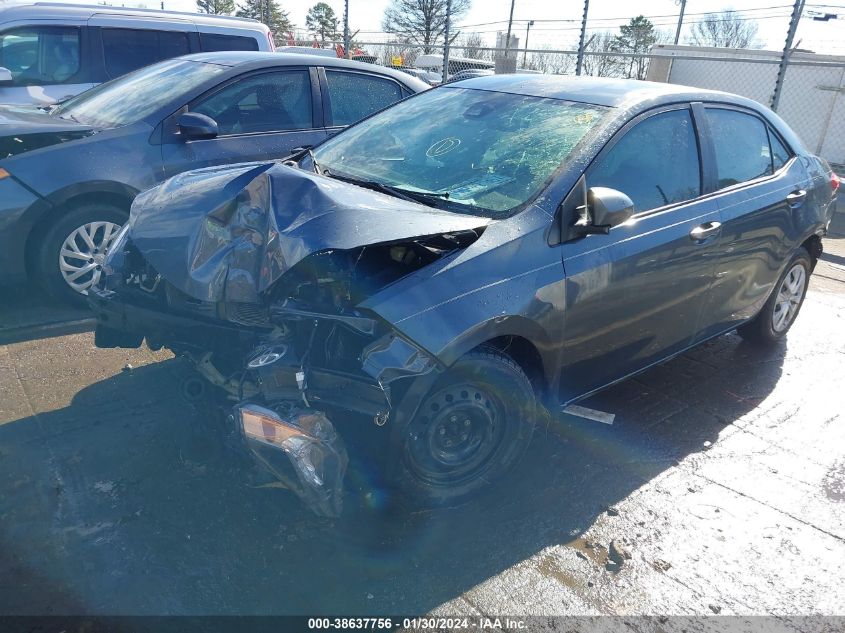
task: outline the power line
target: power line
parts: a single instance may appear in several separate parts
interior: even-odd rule
[[[691,16],[697,16],[720,15],[723,13],[734,14],[740,14],[749,13],[757,11],[768,11],[780,9],[791,9],[793,5],[772,5],[774,6],[720,11],[710,11],[687,13],[684,15]],[[478,26],[489,26],[499,24],[504,24],[508,20],[498,20],[489,22],[473,24],[463,24],[457,25],[461,28],[472,28]],[[575,18],[561,19],[547,19],[533,19],[535,23],[543,22],[550,23],[558,22],[579,23],[580,19]],[[633,16],[629,15],[625,16],[600,18],[590,18],[589,22],[629,20]],[[658,14],[660,15],[643,16],[650,20],[664,18],[677,18],[677,14]],[[741,16],[735,19],[755,19],[754,15],[747,18]],[[515,22],[524,22],[529,21],[526,19],[515,20]],[[826,5],[806,5],[809,6],[828,6]]]

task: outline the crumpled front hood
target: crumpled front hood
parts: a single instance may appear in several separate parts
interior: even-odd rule
[[[89,136],[95,131],[92,127],[54,116],[34,107],[2,106],[0,110],[0,160],[29,151]]]
[[[434,209],[271,161],[212,168],[183,173],[138,196],[131,209],[129,236],[136,248],[164,279],[193,298],[211,302],[224,301],[252,302],[291,267],[313,253],[335,249],[346,250],[373,244],[385,243],[486,227],[492,220]]]

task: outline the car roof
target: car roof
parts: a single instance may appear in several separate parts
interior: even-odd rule
[[[662,102],[683,101],[717,101],[734,103],[747,106],[752,104],[759,109],[759,104],[748,99],[733,94],[673,84],[627,79],[619,79],[583,76],[503,74],[484,76],[464,80],[449,84],[448,88],[468,88],[581,102],[610,107],[634,107],[638,104],[657,105]]]
[[[230,26],[237,23],[246,24],[252,29],[266,31],[267,27],[257,20],[233,16],[213,15],[195,13],[99,5],[72,4],[53,2],[38,2],[31,4],[17,4],[0,8],[0,20],[35,19],[56,19],[73,18],[88,19],[96,15],[127,16],[159,19],[163,21],[170,19],[180,22],[188,21],[200,25],[212,25],[216,24]]]
[[[427,84],[406,73],[379,65],[343,59],[306,54],[251,51],[220,51],[186,55],[181,59],[233,67],[243,67],[247,69],[280,66],[319,66],[329,68],[341,68],[362,71],[392,77],[404,85],[418,92],[431,87]]]

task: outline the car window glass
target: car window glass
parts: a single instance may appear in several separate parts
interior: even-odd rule
[[[204,83],[222,74],[229,72],[229,67],[211,63],[200,63],[181,58],[166,60],[104,83],[67,100],[51,112],[52,116],[68,119],[97,127],[115,127],[130,124],[150,115],[160,108],[169,104],[174,109],[189,99],[188,94]]]
[[[267,73],[255,75],[238,80],[194,105],[191,111],[207,115],[216,121],[221,134],[236,134],[305,129],[312,128],[312,106],[310,76],[305,70]]]
[[[206,52],[225,51],[255,51],[259,50],[258,41],[252,37],[236,36],[200,32],[201,50]]]
[[[11,71],[13,80],[12,85],[44,85],[64,83],[72,79],[80,71],[80,32],[78,28],[70,27],[26,27],[8,31],[0,35],[0,65]]]
[[[326,74],[331,102],[331,109],[333,125],[340,126],[350,125],[403,98],[399,84],[392,80],[355,73],[342,72],[326,70]]]
[[[105,65],[108,76],[114,78],[162,60],[187,54],[190,50],[187,34],[180,31],[168,31],[103,28],[101,30]]]
[[[706,108],[706,114],[714,145],[719,189],[758,178],[773,173],[771,153],[765,124],[757,117],[734,110],[714,108]]]
[[[649,117],[628,131],[590,170],[587,182],[589,187],[600,186],[615,189],[628,195],[634,203],[635,212],[641,212],[700,196],[700,169],[696,139],[689,111],[685,109],[666,112]]]
[[[447,86],[422,93],[386,109],[336,135],[315,149],[315,160],[332,174],[375,182],[412,191],[432,194],[433,205],[453,211],[499,217],[516,212],[543,189],[572,154],[585,135],[602,122],[609,111],[607,107],[556,99]]]
[[[769,129],[769,137],[774,171],[779,170],[791,157],[790,153],[776,135]]]

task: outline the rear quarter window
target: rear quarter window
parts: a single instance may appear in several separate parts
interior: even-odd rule
[[[190,49],[187,33],[180,31],[166,31],[141,29],[101,28],[105,69],[110,78],[115,78],[142,67],[167,59],[188,54]]]

